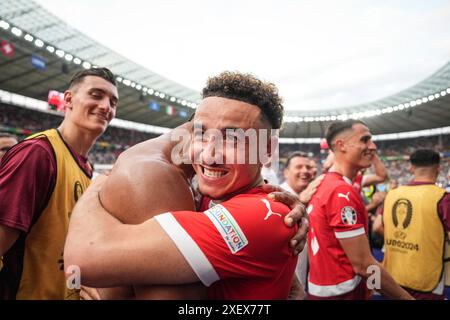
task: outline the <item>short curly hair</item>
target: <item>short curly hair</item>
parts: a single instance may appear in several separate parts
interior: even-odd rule
[[[282,98],[279,96],[277,87],[273,83],[263,82],[251,74],[226,71],[218,75],[208,79],[206,87],[202,91],[203,98],[212,97],[219,97],[237,100],[258,106],[261,110],[262,114],[271,125],[273,129],[279,129],[282,124],[284,109],[282,103]]]

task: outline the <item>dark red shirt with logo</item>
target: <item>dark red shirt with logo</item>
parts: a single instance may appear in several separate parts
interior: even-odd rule
[[[56,183],[56,160],[53,149],[48,139],[44,138],[26,140],[18,144],[6,153],[2,159],[0,165],[0,197],[1,201],[0,210],[0,224],[25,232],[28,232],[33,222],[45,208],[51,196]],[[78,163],[87,173],[92,174],[92,170],[88,162],[87,158],[77,154],[74,150],[69,147],[69,149]]]
[[[23,265],[24,246],[26,237],[32,227],[46,207],[56,185],[57,168],[55,155],[52,147],[48,139],[44,137],[37,139],[26,140],[16,145],[5,154],[0,163],[0,225],[21,231],[19,237],[9,250],[4,255],[4,261],[8,261],[8,272],[0,272],[0,299],[14,299],[18,284],[17,282],[21,277]],[[79,155],[66,144],[74,158],[85,172],[92,176],[92,169],[86,158]]]

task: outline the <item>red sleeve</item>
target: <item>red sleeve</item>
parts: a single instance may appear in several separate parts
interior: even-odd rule
[[[26,232],[28,232],[31,225],[46,206],[54,187],[56,180],[56,161],[50,144],[46,138],[41,139],[26,140],[18,144],[8,151],[2,159],[0,167],[0,224]]]
[[[236,197],[201,213],[189,212],[175,212],[157,216],[157,220],[176,244],[200,279],[206,286],[220,279],[255,277],[269,277],[278,272],[280,265],[284,265],[291,255],[287,244],[297,230],[285,226],[283,218],[289,212],[288,208],[277,202],[268,202],[273,214],[266,219],[268,208],[261,198],[243,198]],[[187,236],[183,237],[184,232]]]
[[[445,196],[441,200],[438,205],[438,210],[442,220],[445,228],[447,232],[450,232],[450,193],[446,193]]]
[[[333,228],[335,235],[338,239],[355,237],[366,233],[365,229],[367,221],[367,213],[360,197],[352,186],[348,185],[341,185],[336,188],[331,195],[328,201],[327,208],[327,213],[329,221],[329,225]]]

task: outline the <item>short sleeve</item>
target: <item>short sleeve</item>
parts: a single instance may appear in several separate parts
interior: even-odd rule
[[[446,193],[439,203],[438,206],[441,219],[447,232],[450,232],[450,194]]]
[[[284,205],[260,199],[231,200],[215,206],[203,212],[193,212],[181,211],[163,214],[155,217],[174,242],[203,284],[208,286],[220,279],[256,277],[269,277],[277,272],[277,267],[286,263],[291,256],[288,245],[289,240],[293,235],[296,229],[285,227],[283,217],[289,211]],[[268,215],[268,206],[273,214]]]
[[[327,206],[327,213],[329,221],[329,225],[333,228],[335,235],[337,239],[342,239],[355,237],[366,233],[365,228],[367,218],[366,217],[365,209],[359,196],[352,186],[343,185],[336,188],[329,199]]]
[[[21,142],[6,153],[2,160],[0,168],[0,197],[1,201],[0,210],[0,224],[25,232],[28,232],[33,220],[44,209],[53,189],[56,179],[56,163],[48,140],[42,139],[34,139]]]

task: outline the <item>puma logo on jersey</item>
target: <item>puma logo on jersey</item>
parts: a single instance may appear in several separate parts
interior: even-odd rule
[[[277,216],[281,217],[281,214],[274,212],[272,210],[270,206],[270,204],[268,200],[266,199],[262,199],[262,201],[266,206],[268,210],[268,212],[264,219],[264,220],[268,220],[268,218],[272,215],[279,215]]]
[[[350,192],[345,193],[347,194],[338,193],[338,198],[343,198],[347,199],[348,202],[350,202],[349,197]]]

